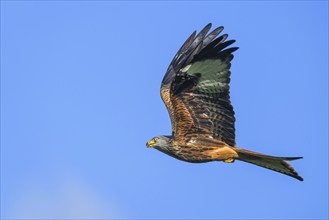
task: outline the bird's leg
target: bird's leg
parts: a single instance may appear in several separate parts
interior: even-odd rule
[[[232,147],[228,146],[223,146],[215,149],[211,151],[211,154],[214,159],[214,160],[221,161],[228,163],[233,163],[235,160],[235,158],[238,158],[238,154],[236,153]]]
[[[236,160],[232,158],[228,158],[230,159],[223,160],[224,162],[228,163],[232,163]]]

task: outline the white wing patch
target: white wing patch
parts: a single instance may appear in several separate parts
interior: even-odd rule
[[[183,72],[187,72],[190,68],[192,65],[193,64],[190,64],[186,66],[179,71]]]

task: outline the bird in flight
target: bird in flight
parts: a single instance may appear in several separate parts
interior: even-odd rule
[[[147,142],[147,147],[154,148],[177,159],[188,162],[199,163],[214,161],[221,161],[229,163],[239,160],[279,172],[297,179],[303,182],[303,179],[287,161],[292,161],[303,157],[280,157],[267,155],[236,147],[235,136],[235,120],[234,111],[230,99],[229,91],[230,75],[230,68],[233,57],[232,53],[238,49],[238,47],[230,47],[236,40],[227,40],[228,34],[219,35],[224,28],[222,26],[217,28],[208,34],[211,27],[211,23],[206,26],[197,35],[195,30],[178,51],[170,64],[162,81],[160,91],[162,99],[166,106],[171,120],[172,132],[170,136],[165,135],[155,137]]]

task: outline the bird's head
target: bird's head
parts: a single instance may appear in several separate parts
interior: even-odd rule
[[[169,146],[169,142],[171,138],[168,136],[158,136],[153,138],[145,144],[149,148],[153,148],[161,150],[161,149],[165,149]]]

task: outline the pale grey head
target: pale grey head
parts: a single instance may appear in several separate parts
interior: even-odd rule
[[[158,136],[153,138],[145,144],[149,148],[154,148],[163,152],[168,152],[170,147],[171,136]]]

